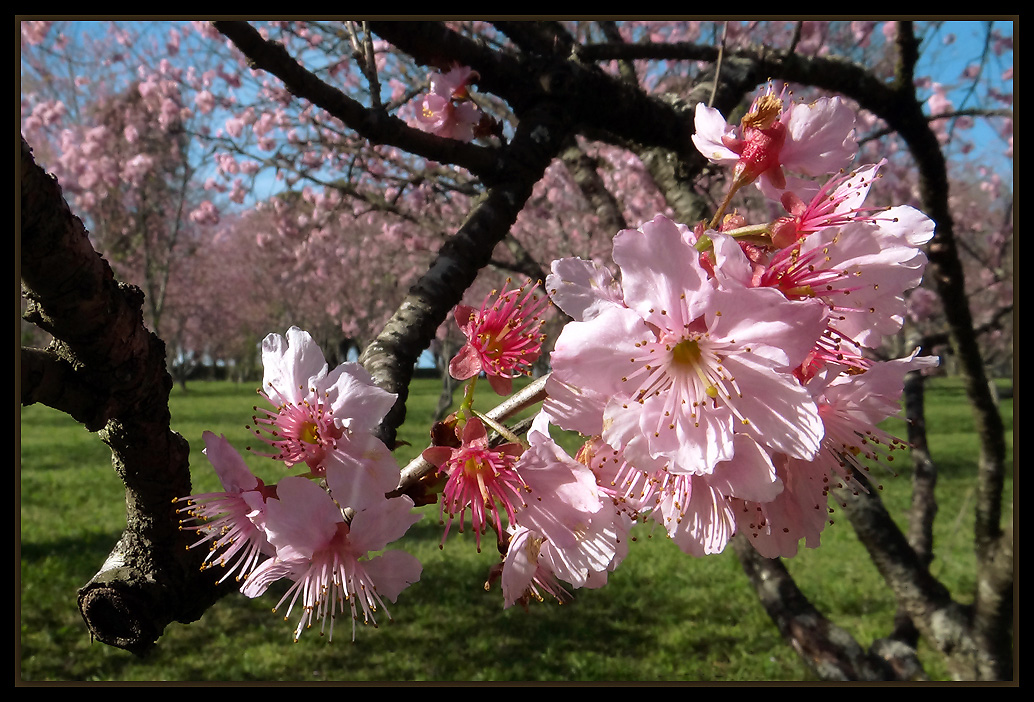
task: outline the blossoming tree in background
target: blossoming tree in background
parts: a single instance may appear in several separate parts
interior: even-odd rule
[[[919,635],[943,653],[959,678],[991,679],[1011,676],[1011,531],[1000,524],[1004,447],[975,334],[950,210],[944,118],[953,108],[936,85],[925,114],[914,76],[918,47],[912,23],[885,23],[880,58],[897,57],[894,71],[824,54],[819,22],[773,27],[764,51],[742,40],[730,22],[720,47],[700,37],[697,23],[287,23],[219,22],[192,26],[211,53],[180,74],[159,61],[163,83],[142,72],[143,97],[168,90],[158,109],[171,120],[207,115],[220,126],[176,133],[214,150],[216,173],[201,186],[214,194],[190,215],[197,224],[216,225],[220,206],[243,202],[271,169],[287,188],[255,206],[259,217],[222,238],[250,237],[282,265],[283,315],[262,342],[262,397],[249,427],[282,477],[269,485],[253,475],[223,435],[204,434],[205,453],[224,490],[200,495],[190,490],[186,441],[169,430],[163,342],[141,325],[138,297],[116,283],[30,149],[61,116],[55,99],[28,101],[22,144],[22,279],[28,319],[55,337],[49,351],[23,351],[23,403],[46,402],[102,433],[126,482],[131,519],[111,569],[102,569],[80,594],[80,609],[97,639],[131,650],[147,650],[169,622],[194,620],[233,585],[248,597],[266,597],[274,582],[289,581],[274,608],[293,618],[295,639],[311,627],[332,636],[337,616],[372,625],[404,607],[405,591],[422,573],[403,543],[417,504],[439,502],[444,550],[451,530],[473,529],[477,549],[499,551],[486,581],[500,584],[502,606],[571,598],[579,588],[600,588],[628,554],[632,525],[653,521],[689,556],[704,557],[734,547],[772,618],[800,650],[838,652],[808,660],[820,677],[884,679],[910,675]],[[935,291],[983,436],[977,530],[980,584],[972,608],[961,608],[927,570],[926,543],[908,542],[881,507],[866,470],[920,438],[889,436],[877,425],[898,412],[905,382],[938,365],[927,343],[901,344],[911,296],[922,299],[924,273]],[[842,505],[913,627],[868,650],[846,642],[832,623],[806,629],[794,624],[816,616],[803,597],[770,598],[770,583],[796,591],[779,559],[819,545],[831,497]],[[459,410],[429,429],[433,443],[405,467],[393,454],[416,358],[439,336],[462,339],[447,361],[451,379],[466,384]],[[357,363],[319,345],[305,320],[364,343]],[[73,301],[60,293],[72,260],[91,284]],[[91,173],[82,159],[61,173],[90,196]],[[121,166],[131,181],[154,169],[143,151]],[[841,30],[867,48],[876,25],[848,22]],[[874,148],[876,131],[893,134],[901,155]],[[545,367],[548,372],[511,397],[514,379]],[[645,61],[690,63],[689,70],[642,70]],[[492,284],[490,266],[528,282]],[[561,431],[580,437],[572,454],[553,439]],[[507,422],[529,406],[538,408],[520,428]],[[31,45],[45,28],[31,24],[23,37]],[[181,51],[178,29],[166,52]]]

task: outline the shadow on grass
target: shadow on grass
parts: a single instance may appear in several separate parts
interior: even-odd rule
[[[20,548],[21,561],[29,567],[36,563],[51,559],[59,561],[66,573],[85,573],[87,578],[96,573],[121,536],[121,532],[93,532],[74,537],[68,537],[51,540],[22,542]]]

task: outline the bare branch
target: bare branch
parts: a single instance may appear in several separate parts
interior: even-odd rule
[[[405,122],[378,109],[368,109],[336,88],[325,83],[297,63],[280,44],[263,39],[259,33],[246,22],[220,22],[213,23],[217,29],[233,41],[255,68],[264,70],[280,78],[291,93],[324,109],[374,144],[388,144],[439,162],[457,164],[490,180],[495,171],[497,162],[492,149],[449,139],[443,139],[409,126]]]

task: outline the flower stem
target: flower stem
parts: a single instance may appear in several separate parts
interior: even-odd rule
[[[456,414],[458,422],[458,426],[462,426],[472,411],[472,407],[474,396],[474,392],[479,375],[474,375],[467,384],[464,391],[464,396],[460,406]]]

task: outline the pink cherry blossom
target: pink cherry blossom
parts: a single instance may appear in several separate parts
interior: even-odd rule
[[[879,163],[858,169],[846,175],[830,178],[815,194],[809,203],[805,204],[797,194],[789,190],[785,191],[780,199],[789,216],[777,219],[773,224],[773,245],[778,248],[788,247],[805,235],[830,227],[841,226],[858,220],[875,221],[871,213],[881,208],[862,209],[862,204],[873,182],[878,176],[878,169],[887,162],[883,160]]]
[[[467,67],[456,67],[444,74],[436,71],[429,74],[430,92],[422,98],[416,117],[416,127],[436,135],[468,142],[474,138],[475,130],[482,118],[482,112],[469,98],[468,86],[478,79],[478,74]]]
[[[525,484],[524,503],[516,508],[516,522],[519,527],[530,529],[540,540],[540,551],[550,562],[549,570],[559,578],[576,588],[605,581],[607,571],[614,568],[622,557],[627,534],[627,524],[620,517],[612,502],[603,496],[590,469],[564,452],[549,436],[549,416],[541,411],[536,417],[528,434],[529,446],[518,461],[517,468]]]
[[[937,366],[939,361],[937,357],[919,356],[917,351],[904,358],[874,363],[863,373],[835,372],[831,370],[808,383],[809,389],[816,397],[825,428],[823,451],[839,465],[845,461],[864,471],[866,467],[856,461],[861,458],[877,461],[889,456],[892,451],[906,447],[905,442],[877,426],[886,419],[901,414],[900,398],[905,374],[914,370],[922,370]]]
[[[578,387],[562,381],[556,373],[551,373],[546,380],[547,397],[543,401],[542,410],[549,415],[552,423],[569,431],[575,431],[584,436],[595,436],[601,434],[603,429],[603,415],[608,397],[589,388]]]
[[[194,96],[195,103],[202,114],[207,114],[215,108],[215,97],[209,90],[201,90]]]
[[[267,560],[254,571],[241,589],[247,597],[259,597],[276,581],[286,577],[293,581],[273,611],[287,603],[286,620],[299,600],[304,610],[295,630],[295,640],[316,621],[332,641],[336,613],[349,614],[352,620],[352,637],[361,612],[364,623],[376,625],[376,612],[385,608],[384,600],[394,602],[403,589],[419,579],[421,566],[410,554],[395,550],[371,557],[402,536],[421,516],[412,512],[413,502],[407,497],[380,500],[356,512],[348,522],[338,505],[323,488],[307,478],[285,477],[278,484],[278,499],[268,504],[266,529],[270,543],[276,548],[276,557]]]
[[[475,417],[466,420],[462,428],[459,447],[433,446],[423,451],[422,457],[436,467],[446,479],[441,498],[441,514],[448,514],[442,540],[443,545],[454,517],[459,514],[461,534],[466,511],[469,507],[478,551],[481,537],[491,523],[499,534],[503,534],[502,513],[512,523],[515,519],[515,511],[521,503],[524,484],[516,469],[517,460],[524,448],[518,443],[506,443],[494,448],[489,446],[487,432],[481,420]]]
[[[487,296],[478,310],[466,305],[458,305],[454,312],[455,319],[467,341],[450,363],[450,374],[458,380],[466,380],[484,371],[494,391],[501,395],[507,395],[512,391],[512,379],[530,374],[531,364],[539,357],[544,336],[539,331],[544,321],[541,315],[548,305],[548,297],[535,295],[535,287],[529,284],[521,288],[507,290],[508,281],[501,292],[494,291]]]
[[[829,466],[822,459],[804,460],[777,454],[772,459],[783,490],[773,499],[767,501],[731,500],[738,531],[743,533],[758,553],[767,558],[795,557],[802,539],[806,548],[817,548],[820,544],[820,536],[828,521],[827,495],[830,484]]]
[[[376,386],[371,375],[357,363],[345,363],[330,371],[322,352],[308,333],[293,326],[284,338],[277,334],[267,335],[262,346],[264,373],[262,394],[273,404],[273,409],[256,409],[254,433],[276,449],[268,456],[282,461],[289,467],[301,463],[307,464],[311,475],[320,476],[338,473],[348,478],[338,478],[342,489],[334,496],[346,506],[359,509],[369,502],[378,500],[398,485],[399,468],[387,447],[372,433],[394,403],[397,396]]]
[[[562,548],[541,533],[518,525],[512,532],[500,571],[505,609],[517,603],[525,605],[532,599],[543,601],[542,591],[551,596],[561,603],[571,600],[571,593],[563,586],[564,581],[576,587],[598,588],[606,584],[606,568],[599,569],[590,565],[591,551],[585,546],[576,549]],[[603,532],[586,541],[586,545],[594,543]],[[614,536],[603,536],[603,542],[613,540]]]
[[[928,259],[919,246],[933,237],[934,224],[928,217],[911,207],[899,206],[883,210],[878,217],[862,217],[839,227],[828,227],[806,236],[797,243],[775,254],[758,281],[759,285],[777,287],[793,299],[822,299],[832,310],[830,325],[837,335],[852,344],[875,348],[888,336],[901,328],[905,311],[904,292],[919,285]]]
[[[792,215],[772,223],[772,247],[747,253],[742,245],[724,233],[709,233],[716,277],[720,282],[779,289],[788,299],[821,301],[829,308],[828,327],[813,350],[813,361],[849,363],[859,369],[869,366],[861,348],[874,348],[901,328],[905,312],[905,293],[920,283],[927,258],[919,247],[933,237],[934,222],[912,207],[866,208],[862,204],[881,163],[829,180],[807,206],[788,190],[782,198]]]
[[[203,435],[205,446],[204,451],[224,487],[224,492],[194,494],[178,500],[187,502],[187,506],[177,511],[187,513],[196,524],[180,527],[196,531],[203,536],[191,548],[210,542],[210,550],[203,563],[202,569],[216,565],[227,566],[225,574],[218,582],[222,582],[236,572],[238,581],[244,578],[261,562],[263,554],[271,555],[273,551],[263,531],[267,501],[276,497],[276,487],[266,485],[250,472],[243,459],[223,436],[217,437],[207,430]]]
[[[883,420],[901,413],[900,398],[905,373],[937,366],[937,358],[919,356],[915,353],[905,358],[871,364],[864,372],[849,372],[846,366],[826,365],[808,380],[807,387],[815,396],[824,427],[822,447],[813,459],[805,460],[778,455],[773,458],[784,489],[775,499],[762,501],[746,499],[737,502],[737,518],[743,531],[759,553],[770,558],[795,556],[801,539],[809,549],[818,547],[821,533],[828,520],[827,493],[832,484],[850,480],[851,467],[861,471],[870,470],[862,459],[876,462],[893,460],[894,451],[905,448],[906,443],[878,426]]]
[[[768,448],[807,458],[817,451],[822,434],[816,406],[792,373],[812,349],[826,322],[825,305],[791,301],[774,289],[718,285],[701,264],[699,254],[686,238],[687,230],[660,216],[636,230],[624,230],[615,237],[613,258],[621,269],[624,306],[609,305],[593,319],[567,324],[556,343],[551,359],[558,380],[608,398],[603,413],[603,439],[634,461],[668,460],[671,472],[705,474],[734,455],[733,433],[743,431]]]
[[[452,99],[461,100],[469,97],[469,87],[479,79],[478,73],[466,66],[455,66],[450,70],[443,74],[439,72],[432,72],[429,77],[432,92]]]
[[[735,434],[736,449],[732,459],[718,464],[711,474],[679,474],[671,472],[661,463],[635,465],[627,460],[622,451],[606,445],[599,437],[588,441],[578,456],[593,470],[599,483],[623,513],[634,519],[646,517],[661,525],[682,551],[698,557],[722,552],[738,529],[736,504],[744,499],[766,503],[776,498],[783,488],[768,452],[745,434]]]
[[[211,226],[219,223],[219,214],[214,204],[207,200],[201,202],[197,208],[190,213],[189,218],[198,224],[206,226]]]
[[[849,164],[858,152],[854,134],[855,114],[839,97],[821,98],[812,103],[785,103],[783,95],[775,95],[773,86],[769,85],[767,91],[756,98],[738,127],[730,126],[716,109],[698,103],[695,115],[695,132],[692,138],[697,149],[712,162],[734,168],[735,188],[755,181],[770,196],[777,196],[787,185],[786,172],[815,176],[832,173]]]
[[[551,272],[546,279],[546,285],[551,299],[567,314],[576,320],[587,321],[593,318],[609,306],[624,306],[621,287],[610,271],[590,261],[574,258],[565,258],[552,261]]]
[[[545,538],[523,527],[516,527],[510,537],[507,552],[501,565],[498,570],[504,598],[504,609],[518,602],[526,606],[527,602],[532,599],[543,601],[541,590],[561,603],[571,600],[571,595],[563,586],[550,568],[547,559],[539,559]]]

